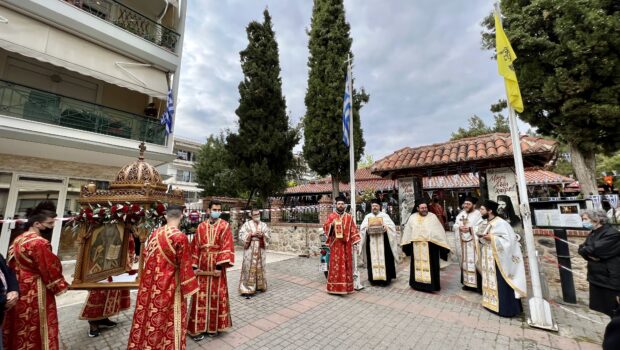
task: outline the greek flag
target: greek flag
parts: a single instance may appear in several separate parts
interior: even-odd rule
[[[345,82],[345,89],[343,107],[342,124],[343,122],[343,141],[346,146],[349,147],[350,123],[352,116],[352,93],[350,90],[352,85],[351,82],[351,74],[350,70],[346,73]]]
[[[167,135],[168,135],[173,132],[172,131],[172,121],[174,114],[175,110],[174,109],[174,105],[173,94],[171,89],[169,89],[167,100],[166,109],[162,115],[160,121],[161,125],[165,125],[165,130]]]

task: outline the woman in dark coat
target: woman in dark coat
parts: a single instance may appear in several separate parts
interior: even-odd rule
[[[2,335],[2,325],[3,323],[5,310],[13,307],[17,302],[19,295],[19,285],[15,274],[7,265],[4,257],[0,254],[0,350],[3,350]]]
[[[620,294],[620,232],[608,224],[608,219],[605,212],[601,210],[587,210],[582,213],[582,217],[583,227],[592,230],[584,243],[579,246],[578,252],[582,257],[588,261],[587,271],[587,276],[590,286],[590,309],[604,313],[612,317],[617,305],[616,297]]]

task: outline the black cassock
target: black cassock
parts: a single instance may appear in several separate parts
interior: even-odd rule
[[[449,250],[439,246],[431,242],[428,243],[431,280],[430,284],[415,281],[415,266],[413,250],[413,243],[411,243],[401,246],[406,255],[411,257],[410,268],[410,277],[409,284],[413,289],[426,292],[433,292],[441,290],[440,283],[440,263],[439,259],[446,260],[448,259]]]
[[[386,280],[373,280],[372,267],[370,248],[370,235],[366,233],[365,252],[367,260],[367,265],[368,279],[371,285],[389,285],[392,279],[396,278],[396,272],[395,263],[387,232],[383,233],[385,263],[386,267]]]
[[[492,310],[488,310],[503,317],[513,317],[518,315],[522,313],[523,311],[521,300],[516,298],[514,289],[509,285],[503,277],[496,262],[496,271],[497,285],[499,304],[499,311],[495,312]]]

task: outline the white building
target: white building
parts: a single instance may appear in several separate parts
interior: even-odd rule
[[[178,188],[182,190],[185,198],[186,207],[190,209],[202,209],[201,200],[201,194],[202,190],[198,186],[196,175],[194,168],[197,156],[202,144],[198,142],[181,138],[175,136],[173,146],[173,153],[176,157],[173,161],[159,166],[156,168],[164,180],[163,182],[169,185],[173,188]]]
[[[172,137],[167,137],[158,119],[165,107],[170,82],[175,97],[178,87],[187,0],[5,0],[0,3],[0,213],[4,218],[23,217],[26,210],[44,199],[56,200],[59,217],[80,209],[76,202],[81,186],[95,180],[100,188],[105,187],[123,165],[136,160],[139,142],[144,141],[147,148],[145,159],[154,166],[169,162],[174,158]],[[13,222],[4,222],[0,234],[0,253],[6,253],[10,239],[19,229]],[[61,225],[57,225],[52,238],[54,252],[62,251],[61,236]],[[66,240],[71,250],[71,239]]]

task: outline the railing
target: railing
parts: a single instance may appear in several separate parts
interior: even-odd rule
[[[291,208],[294,210],[282,210],[282,222],[287,223],[287,222],[304,223],[319,223],[319,215],[320,209],[317,207],[304,208],[303,206],[298,208]]]
[[[13,117],[66,127],[81,130],[161,145],[165,145],[165,130],[158,120],[146,117],[55,94],[0,80],[0,113]]]
[[[130,8],[114,0],[64,0],[79,8],[115,25],[141,37],[157,45],[174,52],[180,37],[178,33],[166,27]]]

